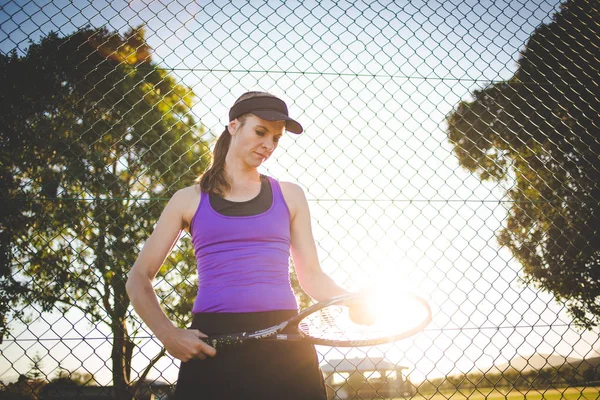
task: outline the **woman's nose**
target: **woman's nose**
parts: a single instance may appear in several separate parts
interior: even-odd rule
[[[270,151],[274,150],[275,144],[272,138],[265,138],[263,141],[262,146],[266,149]]]

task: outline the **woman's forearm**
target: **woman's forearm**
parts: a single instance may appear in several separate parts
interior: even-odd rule
[[[148,277],[134,273],[129,276],[126,286],[127,292],[134,308],[136,312],[159,340],[164,343],[164,338],[176,329],[172,322],[168,318],[159,303],[151,281]]]
[[[305,292],[314,299],[318,301],[322,301],[332,297],[349,293],[349,292],[340,286],[328,275],[321,271],[316,273],[312,274],[299,281],[300,284]]]

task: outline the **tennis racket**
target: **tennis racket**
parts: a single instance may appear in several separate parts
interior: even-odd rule
[[[262,330],[210,336],[201,339],[216,349],[241,345],[247,342],[259,340],[305,341],[318,345],[341,347],[373,346],[407,338],[423,330],[432,320],[431,310],[427,302],[420,297],[412,294],[389,294],[383,295],[373,292],[360,292],[334,297],[311,306],[292,318],[277,325]]]

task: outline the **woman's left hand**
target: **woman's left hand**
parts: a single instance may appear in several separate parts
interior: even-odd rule
[[[372,309],[372,305],[370,305],[368,301],[365,301],[364,295],[360,300],[352,301],[346,305],[348,306],[350,319],[355,323],[362,325],[373,325],[376,321],[376,317]],[[366,291],[361,291],[365,294],[369,292]]]

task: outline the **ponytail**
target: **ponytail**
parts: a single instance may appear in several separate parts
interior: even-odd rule
[[[231,184],[228,176],[225,170],[225,160],[229,149],[231,138],[227,126],[216,142],[213,154],[213,161],[208,170],[206,170],[202,176],[198,178],[196,182],[200,184],[201,191],[218,195],[224,197],[231,188]]]

